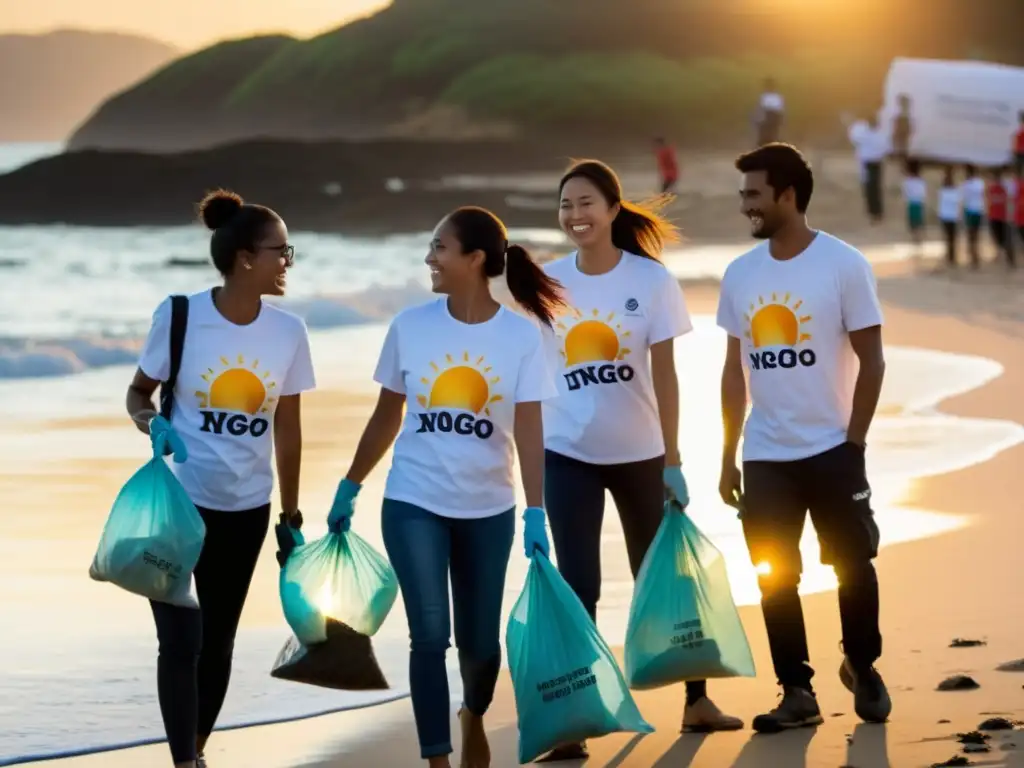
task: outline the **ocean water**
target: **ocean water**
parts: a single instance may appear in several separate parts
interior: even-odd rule
[[[32,757],[163,738],[154,692],[155,640],[148,609],[140,599],[89,581],[86,572],[100,529],[69,522],[74,510],[54,509],[52,522],[19,519],[21,500],[47,491],[33,486],[32,477],[84,461],[146,458],[146,443],[128,426],[46,425],[56,419],[120,414],[124,389],[153,308],[167,293],[200,289],[216,279],[205,259],[208,237],[200,227],[105,229],[78,227],[0,227],[0,453],[4,515],[0,517],[0,582],[5,586],[4,631],[0,635],[0,766]],[[1024,427],[1007,421],[953,418],[936,411],[941,400],[981,386],[1001,374],[999,363],[984,359],[891,346],[886,382],[867,457],[884,545],[940,534],[970,523],[968,519],[909,507],[904,501],[914,480],[982,462],[1024,439]],[[303,315],[310,327],[321,387],[371,393],[375,389],[370,376],[388,319],[400,308],[428,297],[423,259],[427,234],[366,239],[298,232],[292,235],[299,254],[284,305]],[[271,679],[268,670],[289,633],[282,617],[271,609],[244,623],[238,640],[232,685],[220,722],[225,728],[374,704],[407,693],[407,628],[400,600],[373,644],[394,690],[383,695],[328,691]],[[734,513],[717,500],[718,378],[725,342],[710,317],[697,316],[695,332],[677,342],[682,397],[681,444],[693,497],[692,516],[725,554],[736,600],[746,605],[757,601],[756,582]],[[617,516],[608,514],[603,538],[604,584],[599,626],[611,644],[622,643],[632,586]],[[716,277],[745,244],[734,247],[679,250],[667,256],[669,267],[682,278]],[[382,551],[378,514],[384,467],[368,480],[355,523],[359,532]],[[804,593],[833,588],[834,574],[817,564],[817,543],[809,529],[802,545],[808,565],[803,584]],[[506,615],[520,590],[527,566],[516,541],[506,584]],[[513,236],[559,250],[565,243],[557,231],[527,231]],[[306,504],[308,537],[324,529],[315,508]],[[903,248],[872,250],[875,260],[906,259]],[[453,702],[460,694],[453,653],[450,674]],[[272,605],[276,596],[263,594],[250,597]],[[338,457],[339,472],[349,457]]]

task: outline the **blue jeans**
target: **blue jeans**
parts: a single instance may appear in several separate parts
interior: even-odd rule
[[[491,704],[501,665],[500,622],[506,572],[514,535],[514,509],[479,520],[446,518],[408,503],[387,499],[383,501],[382,524],[385,549],[398,577],[410,630],[411,649],[409,670],[412,702],[422,758],[451,754],[450,699],[445,660],[451,634],[448,577],[450,570],[454,615],[454,629],[464,693],[464,707],[474,714],[482,717]]]

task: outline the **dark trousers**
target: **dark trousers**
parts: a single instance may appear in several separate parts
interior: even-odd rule
[[[881,220],[884,214],[883,173],[883,166],[881,162],[868,162],[863,165],[865,170],[864,187],[864,194],[867,213],[873,220]]]
[[[662,520],[665,496],[663,479],[664,457],[613,465],[590,464],[550,451],[545,451],[545,500],[559,572],[574,591],[594,621],[601,589],[601,537],[606,491],[611,493],[621,520],[631,571],[635,579]],[[687,682],[687,699],[692,702],[704,695],[706,687],[705,681]]]
[[[207,528],[202,552],[194,573],[199,610],[151,601],[159,645],[157,672],[159,702],[171,753],[175,763],[193,761],[197,756],[197,740],[211,735],[228,689],[235,636],[256,563],[269,527],[270,508],[269,504],[248,511],[228,512],[198,508]]]
[[[501,666],[501,612],[507,567],[514,536],[515,521],[513,509],[486,518],[468,519],[446,518],[406,502],[384,499],[382,517],[384,544],[399,581],[410,631],[411,648],[409,669],[412,702],[422,759],[451,754],[449,694],[445,657],[451,638],[450,612],[454,611],[454,628],[466,710],[483,717],[492,701]],[[450,572],[452,601],[450,606],[448,585]]]
[[[753,564],[769,563],[770,573],[759,578],[765,622],[776,675],[780,686],[810,689],[814,672],[810,665],[802,607],[798,589],[803,568],[799,545],[808,511],[820,543],[822,563],[834,566],[839,582],[838,594],[844,651],[856,669],[869,667],[880,657],[882,641],[879,629],[879,588],[873,560],[878,554],[879,533],[871,506],[863,449],[851,443],[846,443],[809,458],[787,462],[753,461],[744,462],[744,500],[743,529]]]
[[[957,261],[957,246],[958,226],[956,221],[944,221],[942,223],[942,227],[945,239],[946,247],[946,260],[949,265],[955,265]]]
[[[997,251],[1004,256],[1008,265],[1015,266],[1014,235],[1013,228],[1009,222],[989,219],[989,224],[990,234]]]

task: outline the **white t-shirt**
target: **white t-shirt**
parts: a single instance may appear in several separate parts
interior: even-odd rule
[[[964,181],[961,186],[964,211],[977,214],[983,214],[985,210],[986,188],[985,181],[980,177],[973,177]]]
[[[189,314],[171,422],[189,450],[186,462],[169,464],[196,506],[223,511],[248,510],[268,503],[273,489],[273,418],[279,398],[314,389],[315,381],[306,326],[302,319],[264,301],[257,319],[244,327],[230,322],[215,308],[211,290],[189,296]],[[168,298],[157,307],[138,365],[147,377],[163,382],[169,375],[170,361],[169,340],[172,304]]]
[[[864,122],[859,122],[851,126],[849,133],[850,142],[854,145],[857,158],[861,163],[873,163],[883,161],[889,152],[890,144],[889,138],[880,127],[874,127]]]
[[[909,203],[925,203],[927,196],[927,183],[922,177],[906,177],[903,182],[902,188],[905,201]]]
[[[960,187],[944,187],[940,187],[938,199],[938,216],[941,221],[946,222],[957,222],[960,218],[962,199],[963,196]]]
[[[693,328],[679,283],[660,262],[625,252],[616,267],[602,275],[588,275],[578,270],[575,253],[544,265],[545,272],[563,284],[569,309],[561,314],[551,329],[542,329],[550,367],[557,372],[558,398],[544,403],[545,448],[581,461],[604,465],[647,460],[664,454],[665,447],[652,379],[649,352],[651,345],[683,335]]]
[[[772,258],[767,241],[730,263],[722,282],[717,318],[718,326],[741,341],[744,364],[749,373],[752,408],[744,427],[743,460],[792,461],[816,455],[844,443],[851,413],[854,386],[859,363],[848,338],[848,333],[883,323],[872,267],[857,249],[821,231],[807,249],[792,260],[780,261]]]
[[[546,364],[539,329],[528,319],[502,306],[491,320],[476,324],[463,323],[450,316],[446,297],[402,311],[390,324],[373,379],[384,388],[406,396],[406,416],[393,450],[393,459],[384,494],[386,498],[413,504],[441,516],[456,518],[483,518],[504,512],[515,505],[514,476],[514,424],[516,403],[540,401],[556,393]]]

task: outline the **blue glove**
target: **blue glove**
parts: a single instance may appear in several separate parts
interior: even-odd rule
[[[669,500],[674,500],[679,503],[681,507],[686,508],[690,501],[687,484],[682,472],[681,466],[665,466],[663,473],[663,482],[665,486],[666,496]]]
[[[157,414],[149,423],[149,432],[155,456],[164,456],[164,446],[169,446],[173,454],[175,463],[184,463],[187,459],[187,449],[179,434],[163,416]]]
[[[532,558],[535,551],[539,550],[545,557],[549,556],[550,547],[545,524],[545,511],[540,507],[528,507],[525,511],[523,517],[525,522],[524,533],[524,550],[527,558]]]
[[[344,477],[339,484],[336,493],[327,521],[329,530],[334,533],[343,533],[349,531],[351,518],[354,513],[354,502],[362,486]]]

